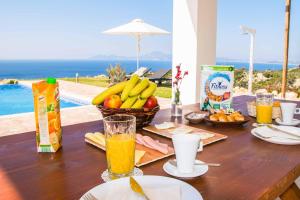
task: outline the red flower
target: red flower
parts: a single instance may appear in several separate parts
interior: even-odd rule
[[[177,73],[175,77],[177,79],[181,79],[180,75],[181,77],[181,71],[177,71]]]
[[[182,79],[187,75],[188,75],[188,71],[186,71],[182,74],[181,68],[181,64],[180,64],[176,66],[176,70],[177,70],[175,77],[175,79],[173,83],[173,85],[177,87],[179,90],[181,83]]]

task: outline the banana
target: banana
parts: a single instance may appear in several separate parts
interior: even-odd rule
[[[94,105],[98,105],[102,103],[105,99],[107,97],[114,94],[118,94],[118,93],[122,92],[125,87],[127,83],[127,81],[122,81],[124,82],[121,82],[107,89],[95,97],[94,98],[92,101],[93,106]]]
[[[131,108],[139,109],[143,107],[147,100],[148,99],[144,99],[138,98],[138,99]]]
[[[153,95],[153,94],[155,91],[157,87],[157,85],[153,82],[150,81],[148,88],[147,88],[142,92],[140,96],[142,99],[146,99]]]
[[[134,96],[132,97],[128,97],[126,101],[122,104],[120,108],[131,108],[131,106],[133,106],[136,101],[138,97],[139,96]]]
[[[140,94],[144,89],[148,87],[149,83],[149,79],[146,78],[144,79],[139,83],[130,91],[129,96],[135,96]]]
[[[123,103],[128,97],[130,92],[136,85],[140,79],[138,75],[134,74],[135,75],[132,75],[130,79],[127,83],[121,95],[121,99]]]

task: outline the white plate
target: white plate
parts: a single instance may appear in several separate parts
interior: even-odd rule
[[[178,168],[169,163],[169,161],[163,165],[163,167],[164,171],[170,175],[177,177],[184,178],[192,178],[200,176],[204,174],[208,171],[208,166],[206,165],[194,165],[194,171],[191,173],[181,173],[176,169]],[[194,161],[197,162],[203,163],[202,161],[198,160]]]
[[[284,136],[289,137],[293,137],[285,134],[284,133],[283,137],[278,137],[266,138],[268,139],[259,136],[255,133],[257,132],[263,135],[264,135],[265,131],[264,127],[258,127],[251,130],[252,135],[262,140],[272,143],[276,144],[289,145],[296,145],[300,144],[300,139],[299,141],[285,138],[283,138]],[[300,136],[300,128],[298,128],[290,126],[276,126],[276,127],[286,131],[291,132]],[[263,130],[264,132],[261,131]]]
[[[277,118],[275,119],[276,123],[277,123],[281,125],[292,126],[296,126],[300,124],[300,120],[296,119],[293,119],[292,122],[288,123],[283,122],[280,118]]]
[[[297,137],[298,135],[300,138],[300,129],[299,127],[287,126],[280,125],[280,126],[273,125],[274,127],[283,131],[286,131],[291,133]],[[284,135],[286,135],[285,133]]]
[[[149,188],[153,187],[158,188],[159,191],[165,187],[172,186],[176,185],[180,187],[180,191],[181,195],[180,200],[203,200],[201,195],[195,188],[188,184],[182,181],[172,178],[161,176],[136,176],[135,179],[144,189],[148,187]],[[128,192],[128,193],[132,192],[130,188],[129,179],[128,177],[124,178],[118,179],[97,186],[88,191],[87,193],[90,193],[98,199],[105,200],[108,191],[113,191],[116,196],[115,200],[128,199],[124,195],[124,191]],[[133,199],[142,200],[145,198],[141,198],[136,195],[137,198],[130,198]],[[121,191],[120,190],[118,194],[118,189],[122,190],[121,199],[119,195]],[[162,193],[161,195],[161,200],[165,199]],[[84,200],[81,196],[80,200]],[[110,200],[114,200],[114,198],[110,198]]]

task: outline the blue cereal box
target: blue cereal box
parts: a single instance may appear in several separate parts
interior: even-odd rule
[[[234,66],[212,65],[203,65],[201,66],[201,70],[200,103],[200,109],[205,111],[211,109],[226,109],[231,108],[233,92],[234,76]]]

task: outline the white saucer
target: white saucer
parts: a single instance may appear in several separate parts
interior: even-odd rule
[[[106,170],[102,172],[101,177],[104,182],[107,182],[112,181],[112,180],[109,175],[108,169],[106,169]],[[133,173],[132,176],[143,176],[143,171],[141,169],[134,167]]]
[[[194,171],[191,173],[181,173],[176,169],[178,168],[169,163],[169,161],[163,165],[163,170],[168,174],[176,177],[185,178],[192,178],[200,176],[204,174],[208,171],[208,166],[206,165],[194,165]],[[196,162],[203,163],[202,161],[198,160],[194,161]]]
[[[276,124],[277,123],[281,125],[292,126],[296,126],[300,124],[300,120],[297,119],[293,119],[291,123],[287,123],[283,122],[280,118],[276,118],[275,122],[276,120]]]

